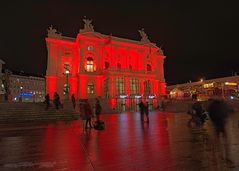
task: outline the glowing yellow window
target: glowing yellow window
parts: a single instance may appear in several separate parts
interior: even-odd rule
[[[94,70],[94,65],[93,58],[92,57],[88,57],[87,59],[86,66],[86,71],[89,72],[93,72]]]

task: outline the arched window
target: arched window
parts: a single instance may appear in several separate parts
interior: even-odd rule
[[[121,68],[121,64],[119,63],[117,63],[117,68],[121,69],[119,68]]]
[[[87,59],[86,66],[86,71],[89,72],[93,72],[94,70],[94,65],[93,58],[92,57],[88,57]]]
[[[109,62],[105,61],[105,69],[108,69],[110,65]]]
[[[147,71],[152,71],[152,68],[150,64],[147,64]]]

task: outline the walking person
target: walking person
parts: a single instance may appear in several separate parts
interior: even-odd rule
[[[139,106],[141,119],[142,123],[144,120],[144,115],[145,105],[142,100],[142,98],[139,104],[138,103]]]
[[[95,109],[96,121],[99,122],[100,120],[99,115],[101,114],[102,108],[100,102],[98,98],[96,98]]]
[[[76,106],[76,102],[74,94],[72,94],[71,99],[73,107],[74,110]]]
[[[145,114],[147,119],[146,122],[149,122],[149,102],[146,102],[145,109]]]
[[[211,120],[216,130],[217,135],[219,136],[221,133],[224,137],[228,136],[226,135],[226,131],[225,129],[226,123],[228,116],[228,109],[227,105],[225,101],[218,99],[214,99],[216,100],[209,100],[211,101],[208,107],[208,112]]]
[[[50,105],[50,99],[49,94],[46,94],[45,98],[45,102],[46,106],[45,105],[45,110],[49,110],[48,109]]]
[[[164,98],[163,98],[161,102],[161,107],[164,112],[166,109],[166,102]]]
[[[53,101],[56,109],[58,110],[59,108],[59,96],[57,92],[54,92],[54,100]]]
[[[231,168],[233,168],[235,164],[234,163],[232,159],[231,152],[230,146],[231,148],[230,140],[227,135],[226,124],[227,124],[227,120],[229,116],[229,110],[228,106],[224,100],[220,99],[216,99],[212,100],[210,99],[208,108],[208,112],[211,120],[213,124],[216,131],[216,136],[214,142],[214,144],[219,143],[219,149],[220,147],[223,148],[218,151],[222,151],[221,157],[224,162],[225,160],[226,165]]]
[[[93,114],[91,107],[88,101],[88,99],[86,99],[84,106],[85,118],[86,120],[85,125],[85,129],[87,129],[88,128],[88,124],[90,129],[91,128],[93,128],[91,123],[91,119]]]

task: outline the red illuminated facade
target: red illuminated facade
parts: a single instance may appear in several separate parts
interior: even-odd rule
[[[48,52],[48,59],[46,77],[46,89],[52,99],[55,91],[64,99],[64,89],[69,85],[70,97],[73,93],[77,99],[95,98],[100,96],[104,105],[118,111],[131,110],[137,110],[137,104],[140,98],[147,100],[151,105],[151,107],[156,106],[160,97],[165,94],[165,88],[164,69],[163,65],[165,57],[161,49],[149,41],[148,38],[143,29],[138,31],[142,37],[140,41],[131,40],[122,38],[115,37],[111,35],[104,35],[94,31],[91,21],[92,20],[84,19],[84,29],[80,30],[76,38],[71,38],[63,36],[51,27],[48,30],[48,36],[46,40]]]

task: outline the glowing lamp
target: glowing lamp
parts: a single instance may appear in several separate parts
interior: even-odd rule
[[[225,85],[233,86],[237,86],[237,83],[233,82],[225,82]]]
[[[71,71],[67,70],[66,69],[65,74],[70,74],[70,72]]]
[[[118,97],[122,98],[126,98],[128,96],[126,95],[121,95]]]
[[[155,95],[150,95],[149,98],[151,99],[155,98]]]

